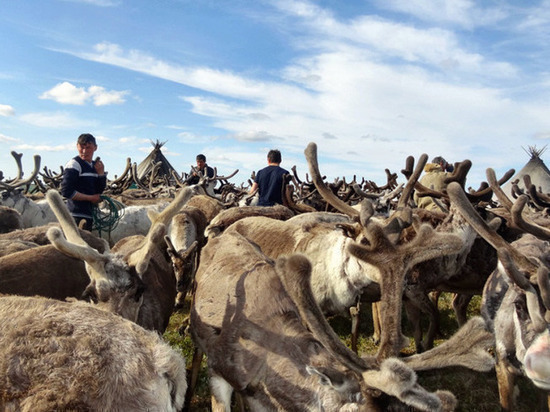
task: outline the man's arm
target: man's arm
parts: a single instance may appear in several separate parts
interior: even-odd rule
[[[257,182],[253,182],[253,184],[251,188],[248,193],[250,195],[251,195],[255,194],[258,190],[259,189],[258,184]]]

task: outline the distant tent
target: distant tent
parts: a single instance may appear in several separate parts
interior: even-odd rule
[[[162,142],[162,143],[157,140],[155,144],[152,140],[151,143],[154,147],[150,153],[137,167],[137,174],[139,179],[149,178],[153,168],[154,164],[161,162],[156,175],[158,177],[167,176],[171,181],[172,177],[172,171],[177,173],[170,163],[163,154],[161,150],[162,146],[167,142]]]
[[[523,190],[525,190],[525,186],[523,177],[526,175],[530,176],[532,184],[539,190],[540,189],[544,193],[550,193],[550,171],[544,163],[540,156],[546,149],[546,145],[542,149],[538,149],[534,146],[530,146],[528,151],[524,149],[530,156],[530,159],[525,166],[504,185],[503,189],[507,195],[511,195],[512,182],[519,179],[518,186]]]

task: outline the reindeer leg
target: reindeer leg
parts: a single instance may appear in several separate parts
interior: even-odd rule
[[[360,313],[361,303],[358,299],[356,306],[350,307],[350,314],[352,323],[351,328],[351,349],[356,353],[358,353],[358,349],[357,346],[359,329],[360,319]]]
[[[196,388],[199,373],[204,353],[200,348],[196,347],[195,348],[193,355],[191,368],[190,373],[189,386],[186,395],[185,406],[185,410],[189,410],[189,407]]]
[[[463,326],[467,321],[467,309],[470,302],[473,296],[474,295],[468,294],[457,293],[454,296],[452,303],[453,308],[459,327]]]
[[[405,298],[403,302],[407,318],[413,330],[413,338],[415,342],[416,350],[417,353],[421,353],[423,351],[422,344],[422,335],[421,318],[420,314],[421,312],[412,299]]]
[[[498,359],[495,368],[497,377],[499,394],[500,402],[502,411],[510,412],[513,410],[514,400],[514,386],[515,380],[514,375],[507,370],[508,368],[505,361],[504,363],[502,359]]]
[[[380,342],[381,336],[381,325],[380,306],[380,302],[373,302],[372,305],[372,310],[373,326],[374,330],[373,335],[373,341],[377,346]]]

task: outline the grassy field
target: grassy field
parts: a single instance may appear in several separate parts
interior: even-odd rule
[[[448,390],[455,394],[458,401],[457,411],[495,412],[500,410],[498,396],[497,384],[494,372],[482,373],[472,371],[461,368],[448,368],[440,370],[418,373],[420,384],[429,390],[434,391],[438,389]],[[189,367],[192,359],[194,347],[190,337],[180,335],[179,329],[187,314],[187,309],[176,313],[172,317],[169,327],[164,336],[167,341],[184,355]],[[190,411],[210,411],[210,402],[205,360],[203,360],[196,391],[193,397]],[[538,410],[537,404],[538,400],[536,391],[530,382],[526,379],[519,379],[518,384],[519,391],[517,412],[530,412]],[[443,294],[440,299],[441,329],[444,336],[436,340],[436,344],[440,343],[451,335],[457,328],[453,312],[451,308],[450,295]],[[373,354],[378,350],[370,338],[372,331],[370,308],[366,307],[362,316],[361,327],[361,336],[358,343],[360,354]],[[329,319],[331,325],[345,343],[350,346],[351,338],[349,333],[351,326],[349,318],[337,316]],[[469,308],[469,317],[479,314],[479,298],[474,298]],[[414,353],[414,346],[402,350],[404,355]],[[405,317],[404,332],[407,336],[412,336],[407,326]]]

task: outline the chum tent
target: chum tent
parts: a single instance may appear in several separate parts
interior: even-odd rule
[[[172,181],[172,172],[177,173],[177,172],[166,158],[162,152],[161,148],[167,142],[162,142],[162,143],[157,140],[156,142],[150,141],[153,146],[153,150],[149,154],[142,162],[137,165],[137,177],[141,180],[145,178],[150,178],[149,174],[150,175],[153,169],[154,164],[161,162],[156,175],[158,177],[166,176]]]
[[[532,183],[536,188],[546,194],[550,193],[550,171],[541,158],[541,156],[546,149],[545,145],[541,150],[531,145],[526,151],[530,156],[529,160],[522,169],[513,176],[503,187],[504,192],[509,196],[511,196],[512,182],[519,180],[518,183],[519,188],[525,191],[524,175],[529,175]]]

